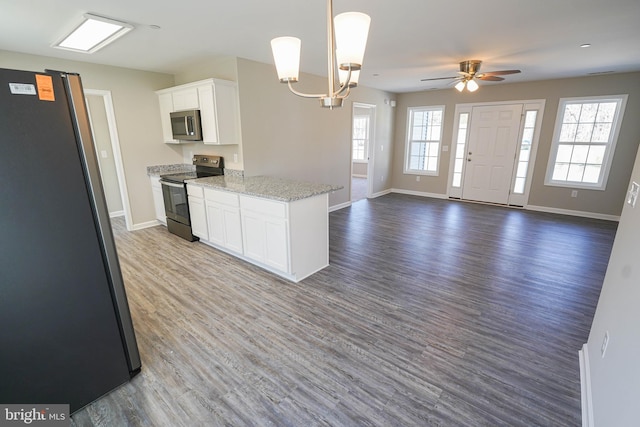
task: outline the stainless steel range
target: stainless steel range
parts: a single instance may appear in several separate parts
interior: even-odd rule
[[[186,180],[198,178],[223,175],[224,171],[223,158],[219,156],[199,155],[194,155],[193,162],[196,168],[194,172],[181,173],[162,175],[160,181],[162,187],[168,231],[190,241],[196,241],[200,239],[192,234],[186,185]]]

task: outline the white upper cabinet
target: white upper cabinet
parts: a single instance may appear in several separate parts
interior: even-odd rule
[[[159,100],[160,111],[163,136],[164,142],[167,143],[177,144],[181,142],[173,139],[173,137],[170,119],[170,113],[174,111],[173,106],[173,101],[171,93],[161,93],[163,94],[158,94]]]
[[[237,87],[236,82],[216,79],[209,79],[161,90],[156,92],[159,99],[163,135],[165,143],[190,143],[194,141],[178,141],[173,139],[169,114],[175,111],[195,109],[200,110],[203,139],[203,144],[218,145],[227,145],[240,144],[241,140],[239,114],[239,107]]]
[[[189,87],[191,88],[182,89],[172,92],[173,104],[173,111],[180,111],[194,109],[198,109],[199,105],[198,90],[194,87]]]

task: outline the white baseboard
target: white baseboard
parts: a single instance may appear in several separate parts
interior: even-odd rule
[[[367,175],[365,174],[353,174],[350,176],[357,178],[367,178]]]
[[[109,214],[110,218],[115,218],[124,216],[125,214],[124,210],[120,210],[122,211],[118,211],[110,212]]]
[[[351,201],[349,201],[347,202],[335,205],[329,207],[328,211],[331,212],[332,212],[348,207],[352,205]]]
[[[530,205],[526,205],[524,208],[527,210],[537,211],[551,213],[566,215],[582,217],[596,219],[606,220],[619,222],[620,216],[581,211],[573,210],[569,210],[542,206]]]
[[[532,205],[523,206],[525,210],[537,211],[551,213],[588,218],[620,222],[620,216],[604,214],[589,212],[556,208]],[[441,199],[450,199],[447,195],[443,194],[423,192],[393,188],[393,189],[387,191],[379,194],[380,195],[386,194],[389,192],[426,197]]]
[[[434,193],[423,192],[410,190],[398,189],[394,188],[390,190],[390,192],[411,195],[425,197],[441,199],[448,199],[448,196],[444,194]]]
[[[134,231],[152,227],[160,225],[164,225],[162,223],[157,220],[152,220],[154,221],[143,222],[145,223],[140,223],[132,225],[131,230]]]
[[[580,371],[581,393],[582,423],[582,427],[594,427],[593,410],[590,375],[588,347],[586,343],[585,343],[579,353]]]
[[[371,196],[371,198],[375,198],[391,193],[392,191],[391,189],[387,189],[379,192],[373,193]]]

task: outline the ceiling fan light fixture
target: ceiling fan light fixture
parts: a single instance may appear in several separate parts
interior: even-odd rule
[[[466,81],[463,80],[459,82],[454,86],[457,91],[462,92],[464,89],[466,85]]]
[[[467,90],[470,92],[475,92],[479,87],[479,85],[472,79],[467,82]]]

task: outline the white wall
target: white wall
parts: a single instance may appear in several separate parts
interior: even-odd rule
[[[622,212],[609,263],[586,348],[588,353],[589,369],[588,373],[591,385],[593,408],[593,425],[598,427],[619,426],[635,426],[640,425],[638,406],[640,402],[640,199],[634,208],[625,202]],[[631,180],[640,183],[640,150],[636,156]],[[604,357],[600,354],[604,336],[608,332],[609,338],[608,344]]]

